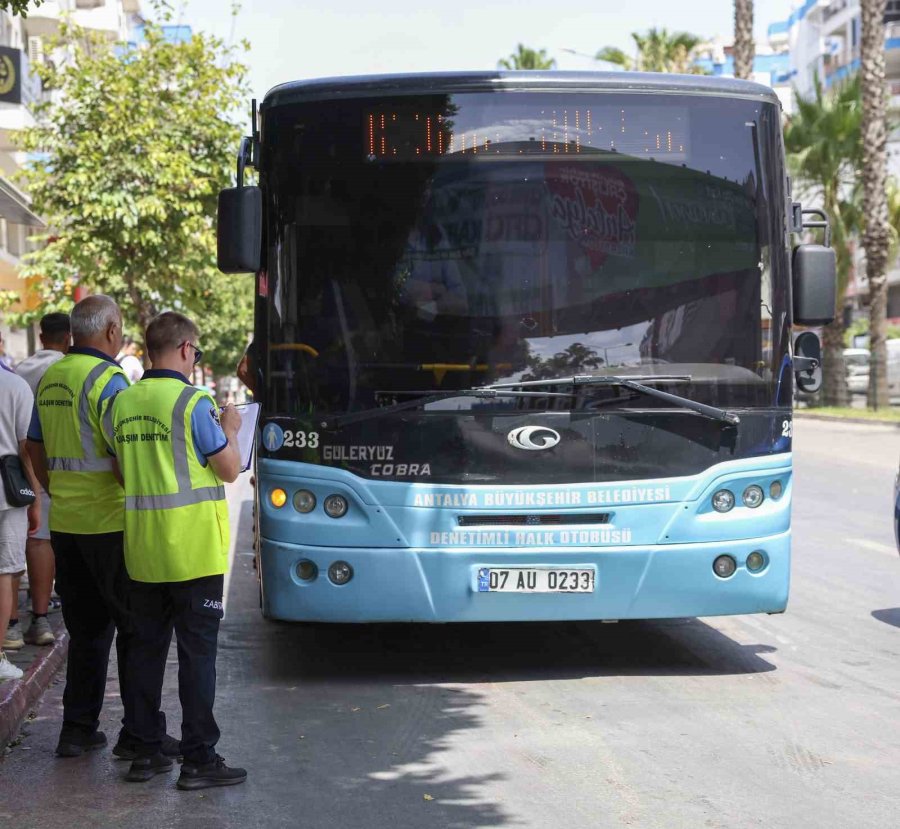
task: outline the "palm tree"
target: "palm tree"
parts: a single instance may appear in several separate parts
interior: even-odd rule
[[[557,66],[554,58],[548,58],[544,49],[536,50],[526,47],[520,42],[517,46],[517,51],[506,58],[498,61],[498,66],[510,70],[544,70],[553,69]]]
[[[596,59],[618,65],[628,70],[656,72],[698,73],[702,71],[692,65],[691,56],[693,51],[701,42],[701,38],[686,32],[677,32],[669,33],[667,29],[653,27],[644,34],[633,32],[631,36],[636,46],[637,57],[633,59],[620,49],[613,47],[605,47],[596,54]]]
[[[551,358],[543,359],[536,355],[531,355],[528,360],[529,372],[523,375],[522,380],[527,381],[538,380],[584,373],[590,370],[600,368],[605,362],[597,352],[579,342],[571,343],[564,351],[555,353]]]
[[[889,406],[885,341],[887,333],[887,267],[890,244],[890,230],[886,189],[887,92],[885,80],[885,44],[884,17],[886,0],[861,0],[860,74],[862,78],[862,162],[863,208],[866,219],[863,238],[870,295],[870,367],[869,406],[875,409]]]
[[[832,241],[837,256],[838,285],[835,321],[824,328],[823,402],[827,405],[848,405],[849,401],[843,358],[843,304],[852,264],[851,236],[859,226],[859,213],[854,185],[861,160],[861,126],[862,114],[859,77],[857,76],[826,94],[818,77],[814,80],[814,95],[806,99],[797,96],[795,113],[787,122],[784,135],[789,165],[800,196],[822,206],[828,216],[832,230]]]
[[[734,74],[736,78],[747,79],[751,77],[755,52],[755,46],[753,36],[753,0],[734,0]]]

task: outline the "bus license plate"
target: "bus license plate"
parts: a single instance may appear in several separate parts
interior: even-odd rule
[[[595,573],[593,569],[521,568],[480,568],[478,572],[478,592],[547,593],[590,593],[594,591],[595,581]]]

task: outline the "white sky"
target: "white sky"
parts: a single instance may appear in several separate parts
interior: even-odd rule
[[[426,0],[381,0],[375,3],[356,0],[245,0],[235,26],[229,13],[230,0],[178,0],[181,22],[225,38],[248,38],[252,48],[247,58],[253,94],[261,99],[269,88],[286,81],[339,75],[481,69],[495,69],[498,60],[514,51],[518,42],[532,48],[544,48],[562,70],[599,68],[589,57],[608,44],[632,52],[630,33],[656,25],[710,37],[720,34],[729,38],[733,27],[733,4],[728,0],[614,0],[569,0],[565,3],[502,0],[447,0],[437,3]],[[791,10],[790,1],[756,0],[755,27],[758,41],[765,42],[767,24],[787,17]],[[567,54],[566,47],[586,56]]]

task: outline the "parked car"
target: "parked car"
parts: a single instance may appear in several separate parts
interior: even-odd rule
[[[869,379],[869,367],[870,353],[868,349],[860,348],[846,348],[843,352],[844,362],[847,375],[848,388],[851,394],[858,394],[863,395],[867,394]]]
[[[887,354],[887,369],[888,389],[889,397],[892,403],[896,401],[900,400],[900,339],[889,339],[885,342]]]

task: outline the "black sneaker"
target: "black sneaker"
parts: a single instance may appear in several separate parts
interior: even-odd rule
[[[157,753],[149,757],[141,757],[133,760],[130,768],[124,779],[129,782],[144,782],[151,779],[156,775],[170,771],[173,767],[173,761],[171,757],[166,757],[161,753]]]
[[[107,746],[107,740],[104,732],[98,731],[89,734],[84,732],[68,731],[64,729],[60,734],[56,751],[57,756],[68,758],[81,756],[86,752],[92,751]]]
[[[136,745],[121,736],[113,750],[113,755],[119,759],[132,761],[136,759],[138,755]],[[170,758],[180,760],[182,759],[180,741],[169,735],[164,735],[161,744],[160,750],[163,755]]]
[[[219,786],[224,786],[240,784],[246,780],[247,774],[245,769],[228,767],[221,756],[217,755],[215,761],[205,764],[196,764],[185,761],[182,765],[180,775],[176,785],[180,790],[193,790]]]

